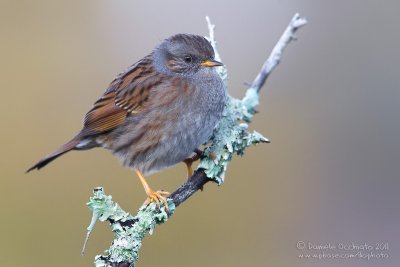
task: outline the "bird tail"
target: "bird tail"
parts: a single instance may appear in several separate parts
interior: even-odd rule
[[[68,142],[60,147],[56,150],[43,158],[37,163],[26,171],[26,173],[27,173],[35,169],[39,170],[40,169],[60,156],[74,149],[79,144],[80,140],[79,134],[72,139]]]

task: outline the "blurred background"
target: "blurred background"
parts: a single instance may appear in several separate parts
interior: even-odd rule
[[[173,33],[186,32],[207,35],[206,14],[217,25],[216,36],[221,55],[229,70],[229,94],[242,98],[246,87],[243,83],[252,81],[295,12],[307,17],[309,24],[298,32],[298,41],[291,44],[284,54],[283,61],[270,77],[262,91],[261,104],[251,127],[271,139],[272,143],[249,148],[243,158],[236,157],[229,167],[224,186],[210,184],[182,205],[168,223],[156,228],[154,235],[146,237],[140,255],[139,266],[399,266],[400,236],[400,174],[399,74],[400,48],[398,1],[351,0],[347,1],[266,0],[254,1],[118,1],[94,0],[86,1],[0,0],[0,87],[2,92],[1,129],[0,230],[0,266],[91,266],[95,255],[100,254],[111,245],[112,234],[107,223],[97,223],[83,258],[79,253],[92,215],[85,205],[95,186],[103,186],[123,208],[134,213],[146,198],[143,189],[134,172],[120,166],[119,161],[103,149],[68,153],[41,171],[24,174],[27,168],[70,138],[80,129],[83,116],[120,71],[149,53],[156,44]],[[361,252],[386,253],[385,259],[301,259],[299,255],[307,252],[332,253],[336,251],[308,249],[309,243],[316,245],[365,244],[388,243],[388,250]],[[172,191],[185,181],[185,168],[183,164],[151,177],[149,181],[153,188]]]

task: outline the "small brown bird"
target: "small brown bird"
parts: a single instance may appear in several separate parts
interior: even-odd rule
[[[168,209],[166,198],[170,193],[163,191],[153,191],[149,186],[144,177],[180,162],[185,162],[191,175],[191,154],[201,145],[208,141],[222,114],[227,98],[225,86],[214,67],[224,65],[214,59],[214,51],[211,45],[204,37],[190,34],[177,34],[161,42],[150,54],[128,68],[114,79],[101,98],[95,102],[92,108],[85,116],[82,130],[68,142],[42,159],[26,172],[44,167],[53,160],[71,150],[84,150],[96,147],[103,147],[110,150],[122,161],[123,165],[135,170],[138,175],[148,197],[145,204],[155,201],[159,207],[161,200]]]

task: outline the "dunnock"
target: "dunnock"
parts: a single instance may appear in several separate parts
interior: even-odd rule
[[[161,42],[150,54],[134,64],[116,77],[100,99],[95,102],[92,108],[85,116],[82,130],[71,140],[41,160],[26,172],[36,169],[40,169],[58,157],[71,150],[84,150],[96,147],[103,147],[110,150],[122,161],[123,165],[135,170],[141,181],[148,197],[145,203],[156,202],[158,206],[161,200],[168,209],[166,198],[170,193],[163,191],[153,191],[149,186],[144,177],[151,174],[176,164],[182,161],[186,163],[190,172],[191,160],[187,158],[202,144],[208,141],[217,123],[221,116],[227,99],[225,87],[221,79],[213,67],[224,65],[215,60],[213,48],[205,38],[197,35],[187,34],[177,34]]]

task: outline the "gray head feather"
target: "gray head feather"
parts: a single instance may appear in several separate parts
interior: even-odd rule
[[[192,75],[200,69],[200,64],[205,60],[214,58],[214,50],[208,40],[201,36],[192,34],[176,34],[166,39],[158,46],[154,49],[153,57],[156,68],[163,73],[171,75],[178,74],[185,74]]]

